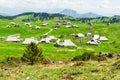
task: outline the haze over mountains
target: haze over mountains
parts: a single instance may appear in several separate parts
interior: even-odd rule
[[[81,14],[76,11],[71,9],[54,9],[53,11],[51,8],[49,11],[47,8],[46,10],[41,10],[40,12],[36,12],[36,13],[42,13],[43,12],[52,14],[51,13],[58,13],[58,14],[63,14],[68,16],[70,16],[75,18],[96,18],[96,17],[104,17],[102,15],[98,15],[98,14],[92,13],[92,12],[84,13],[84,14]],[[11,12],[10,13],[0,13],[0,15],[2,15],[2,16],[7,16],[8,15],[8,16],[15,16],[15,15],[18,15],[18,14],[13,14],[13,12],[12,13]],[[25,11],[24,13],[26,13]],[[21,14],[20,12],[19,14]],[[10,14],[11,13],[11,14]]]
[[[65,9],[72,9],[76,11],[78,12],[76,13],[82,14],[90,12],[106,16],[110,16],[119,15],[120,13],[120,0],[61,0],[63,1],[57,0],[0,0],[0,13],[7,15],[17,15],[22,13],[31,12],[35,12],[39,13],[43,12],[52,13],[56,12],[58,13],[64,10]]]
[[[102,17],[104,16],[100,15],[90,12],[82,14],[79,14],[77,11],[69,9],[65,9],[59,13],[70,16],[77,18],[91,18]]]

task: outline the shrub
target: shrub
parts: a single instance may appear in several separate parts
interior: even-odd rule
[[[38,45],[32,42],[29,44],[28,44],[24,50],[24,53],[22,57],[21,58],[22,61],[27,62],[29,62],[32,66],[35,62],[42,61],[44,58],[42,54],[42,48],[37,46]]]
[[[106,60],[106,56],[101,54],[97,54],[99,55],[96,55],[96,59],[98,62]]]
[[[53,61],[49,58],[47,57],[46,56],[42,62],[44,64],[53,64],[55,62]]]
[[[109,58],[113,58],[114,56],[114,54],[112,53],[108,53],[107,56]]]
[[[1,62],[0,62],[2,65],[15,66],[19,66],[21,63],[21,59],[18,57],[9,56],[4,59],[6,60],[4,60]]]
[[[90,52],[85,52],[81,55],[76,56],[71,60],[73,61],[82,60],[83,61],[87,61],[91,59],[94,60],[96,59],[96,55],[95,57],[94,52],[92,52],[88,51]]]

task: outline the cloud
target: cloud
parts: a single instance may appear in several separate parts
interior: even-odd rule
[[[103,0],[101,5],[98,7],[104,10],[112,10],[110,11],[118,10],[120,7],[120,6],[118,6],[114,4],[111,3],[110,0]]]
[[[101,5],[99,6],[102,8],[110,8],[111,3],[110,2],[109,0],[103,0]]]
[[[36,9],[40,8],[38,9],[42,8],[40,9],[51,8],[75,8],[73,9],[81,7],[79,6],[84,4],[84,0],[78,0],[80,1],[76,0],[62,0],[64,1],[58,0],[1,0],[0,3],[0,7],[4,7],[15,8],[15,7],[19,9],[20,8],[36,8],[34,9],[38,8]]]
[[[44,9],[63,9],[68,8],[73,9],[81,13],[89,12],[93,11],[92,12],[100,13],[98,12],[102,12],[106,13],[104,12],[108,13],[106,12],[112,13],[112,11],[118,10],[120,10],[119,4],[120,0],[114,0],[116,1],[112,0],[0,0],[0,9],[1,13],[2,11],[6,11],[4,10],[5,8],[7,12],[8,10],[9,12],[13,10],[15,12],[19,12],[17,13],[31,11],[39,12]],[[120,11],[116,11],[118,12]]]

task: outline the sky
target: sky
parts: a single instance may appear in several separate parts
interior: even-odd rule
[[[0,0],[0,14],[12,15],[19,14],[25,12],[56,12],[65,9],[72,9],[82,14],[83,13],[91,12],[96,13],[102,15],[109,16],[116,15],[120,15],[120,0]]]

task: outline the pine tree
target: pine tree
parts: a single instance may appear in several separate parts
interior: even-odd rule
[[[24,53],[21,59],[23,60],[21,61],[28,62],[32,65],[36,62],[43,60],[42,49],[42,48],[37,46],[37,44],[36,44],[32,42],[29,44],[28,44],[24,50]]]

